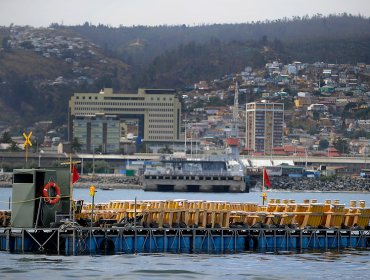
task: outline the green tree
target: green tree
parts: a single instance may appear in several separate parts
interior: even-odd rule
[[[321,139],[319,142],[319,150],[323,150],[327,149],[329,145],[329,141],[325,139]]]
[[[333,144],[336,149],[341,153],[346,154],[349,152],[349,146],[348,141],[340,137],[338,137],[334,142]]]
[[[20,46],[26,49],[33,49],[34,47],[31,41],[25,41],[21,43],[20,42]]]
[[[159,149],[159,153],[166,154],[172,154],[173,152],[173,150],[169,147],[170,146],[166,144],[163,148]]]
[[[7,150],[7,151],[14,152],[18,152],[22,151],[21,148],[19,148],[16,142],[12,141],[10,146]]]
[[[71,149],[75,152],[80,152],[82,147],[81,146],[81,145],[78,138],[74,137],[72,140],[71,145]]]
[[[316,111],[313,111],[313,120],[317,121],[320,120],[320,113]]]
[[[0,142],[3,143],[12,143],[12,139],[9,132],[7,131],[5,131],[0,139]]]
[[[2,45],[1,45],[4,50],[10,50],[11,48],[10,42],[11,40],[9,36],[7,36],[3,38],[2,41]]]
[[[208,105],[213,106],[224,106],[225,104],[225,102],[218,97],[217,96],[213,96],[209,98],[209,101]]]
[[[355,139],[359,139],[361,137],[365,137],[367,136],[367,132],[365,130],[361,129],[359,130],[355,130],[353,134],[353,138]]]
[[[95,161],[95,172],[100,173],[105,173],[109,172],[109,167],[110,167],[108,163],[106,161],[102,160],[98,161]]]

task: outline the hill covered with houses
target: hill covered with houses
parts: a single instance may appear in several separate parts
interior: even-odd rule
[[[136,92],[138,88],[176,88],[183,102],[183,119],[192,124],[206,149],[224,145],[218,136],[227,134],[230,125],[236,80],[240,86],[240,130],[243,131],[243,110],[245,103],[263,100],[285,103],[285,142],[287,147],[276,149],[276,153],[294,153],[351,154],[368,153],[368,141],[370,128],[369,105],[370,58],[368,52],[370,48],[370,20],[362,16],[343,15],[319,16],[240,24],[193,26],[164,26],[150,27],[142,26],[124,27],[94,26],[87,23],[79,26],[62,26],[54,24],[47,28],[35,28],[28,26],[0,27],[0,107],[3,113],[0,119],[0,131],[9,131],[12,136],[21,135],[25,127],[33,129],[39,140],[47,136],[65,139],[68,101],[73,92],[98,92],[105,87],[112,87],[117,92],[121,91]]]

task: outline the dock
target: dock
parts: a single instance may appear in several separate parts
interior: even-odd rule
[[[366,250],[370,249],[370,208],[366,208],[365,201],[351,201],[348,208],[337,200],[319,203],[315,200],[308,200],[298,203],[292,200],[272,199],[265,205],[219,201],[159,200],[148,201],[116,200],[95,205],[85,204],[75,214],[76,223],[67,216],[55,223],[51,223],[49,228],[29,228],[5,227],[0,228],[0,251],[19,253],[44,253],[62,255],[119,254],[152,253],[221,254],[251,252],[289,252],[298,253],[316,250],[324,251],[349,249]],[[0,225],[4,225],[4,218],[9,220],[10,211],[2,211],[3,221]]]

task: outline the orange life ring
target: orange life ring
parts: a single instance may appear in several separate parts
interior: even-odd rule
[[[61,198],[60,195],[61,194],[59,186],[54,182],[47,182],[49,183],[45,184],[43,191],[43,197],[45,198],[45,202],[53,205],[57,203],[60,199]],[[55,194],[55,198],[53,199],[52,200],[50,196],[48,191],[50,187],[54,188]]]

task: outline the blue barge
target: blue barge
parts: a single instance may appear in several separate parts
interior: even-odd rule
[[[72,201],[71,169],[55,168],[53,170],[47,169],[13,170],[12,211],[0,211],[0,251],[16,253],[40,253],[64,255],[115,254],[151,253],[174,253],[215,254],[249,252],[304,252],[310,250],[370,249],[370,210],[360,200],[360,208],[354,204],[348,209],[342,204],[336,202],[323,204],[313,201],[302,204],[273,202],[263,207],[253,203],[235,203],[208,201],[186,201],[182,200],[160,201],[113,201],[105,204],[84,206],[83,201]]]
[[[216,229],[166,229],[138,228],[86,228],[72,227],[49,229],[4,228],[0,230],[0,250],[15,253],[41,253],[69,255],[110,254],[157,253],[193,253],[216,254],[250,252],[284,252],[288,251],[297,253],[315,250],[339,250],[348,248],[357,249],[368,249],[370,245],[370,230],[317,229],[268,229],[260,228]]]

